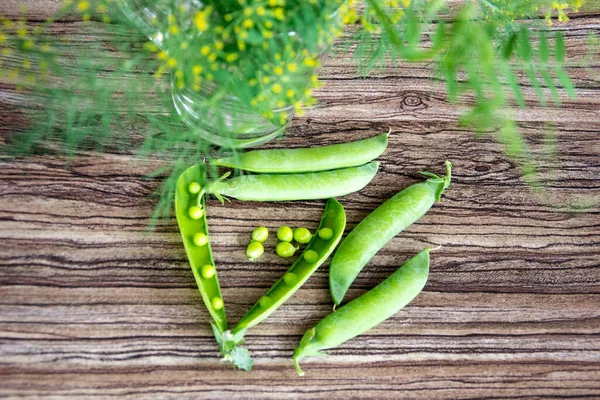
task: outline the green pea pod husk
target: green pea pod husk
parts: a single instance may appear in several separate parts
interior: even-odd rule
[[[198,246],[193,243],[193,235],[197,233],[203,233],[209,236],[206,218],[206,210],[204,196],[189,193],[188,189],[189,183],[196,182],[203,185],[205,173],[202,165],[195,165],[185,170],[178,179],[175,196],[175,207],[177,220],[182,239],[194,278],[205,305],[219,330],[223,332],[227,330],[227,322],[224,307],[217,309],[213,307],[211,301],[215,298],[223,299],[217,273],[209,279],[202,278],[201,270],[204,265],[214,265],[210,241],[204,246]],[[204,211],[201,218],[194,220],[187,214],[191,206],[200,206]]]
[[[330,266],[330,275],[329,279],[331,296],[336,306],[341,303],[348,289],[362,269],[382,247],[394,237],[418,220],[432,207],[435,202],[440,200],[441,194],[451,183],[451,163],[446,161],[447,174],[443,178],[428,172],[421,173],[429,177],[426,181],[410,186],[397,194],[378,207],[354,228],[343,241],[335,253]]]
[[[367,331],[394,315],[412,301],[423,289],[427,281],[429,270],[429,248],[426,248],[408,261],[400,268],[376,287],[323,318],[316,326],[308,330],[304,335],[298,347],[294,352],[294,364],[299,375],[305,375],[298,364],[303,357],[326,355],[321,351],[336,347],[350,339]]]
[[[389,132],[366,139],[350,142],[310,148],[278,149],[255,150],[211,161],[213,165],[221,166],[259,173],[298,173],[322,171],[359,166],[369,162],[380,156],[387,148]]]

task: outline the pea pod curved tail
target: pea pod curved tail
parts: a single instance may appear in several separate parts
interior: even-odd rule
[[[446,176],[442,177],[428,172],[421,173],[429,178],[425,181],[408,187],[385,202],[376,209],[355,227],[340,245],[334,256],[330,266],[330,275],[329,279],[331,296],[336,306],[341,303],[348,289],[359,273],[371,258],[389,241],[395,236],[422,217],[440,198],[444,190],[451,184],[451,162],[446,160]]]
[[[316,326],[308,330],[304,335],[299,345],[294,352],[294,364],[299,375],[305,375],[298,364],[305,357],[324,355],[322,351],[338,346],[354,337],[363,333],[379,324],[399,311],[414,299],[423,289],[427,281],[429,270],[429,248],[426,248],[408,261],[401,267],[376,287],[323,318]]]

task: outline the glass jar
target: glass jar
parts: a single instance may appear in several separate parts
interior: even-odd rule
[[[290,106],[271,111],[279,115],[283,112],[286,116],[286,122],[283,126],[275,124],[243,104],[240,100],[233,96],[227,96],[217,103],[207,108],[207,100],[215,89],[214,85],[203,84],[200,91],[194,91],[188,86],[180,88],[175,84],[173,76],[172,93],[172,98],[174,106],[184,122],[188,126],[203,139],[215,145],[237,148],[257,146],[275,138],[283,132],[295,114],[294,106]],[[124,15],[153,42],[162,50],[168,52],[169,31],[165,29],[160,29],[156,21],[168,21],[173,0],[117,0]],[[202,7],[202,2],[195,0],[182,0],[176,5],[186,7],[191,16]]]

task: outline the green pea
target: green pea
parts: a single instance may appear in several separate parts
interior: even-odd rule
[[[323,199],[341,196],[358,191],[368,184],[375,176],[379,166],[379,162],[371,162],[360,166],[319,172],[288,174],[259,174],[238,176],[228,180],[220,179],[205,186],[206,193],[211,193],[218,197],[229,196],[240,200],[261,201],[279,201],[302,200]]]
[[[201,191],[196,194],[190,192],[191,184],[195,182],[199,184],[203,183],[205,178],[204,165],[195,165],[184,171],[177,180],[175,194],[175,208],[178,225],[194,278],[203,301],[214,322],[214,325],[219,332],[225,332],[227,328],[227,322],[224,305],[217,309],[213,307],[212,300],[216,298],[222,299],[222,294],[211,250],[208,227],[204,210],[206,209],[205,198]],[[194,219],[189,217],[199,217]]]
[[[295,254],[294,253],[299,249],[291,244],[292,243],[286,242],[280,242],[276,247],[276,253],[281,257],[285,258],[289,258],[293,256]]]
[[[333,348],[374,327],[398,312],[418,295],[426,284],[429,270],[429,249],[427,248],[408,261],[400,268],[376,287],[340,308],[323,319],[314,327],[308,330],[303,337],[298,347],[294,352],[294,363],[299,376],[304,374],[299,365],[300,360],[308,356],[323,355],[322,350]]]
[[[318,235],[321,239],[328,240],[333,236],[333,231],[329,228],[323,228],[318,231]]]
[[[262,244],[262,243],[254,241],[248,245],[246,252],[246,254],[251,261],[253,261],[261,257],[264,252],[264,248]]]
[[[189,208],[189,215],[193,220],[197,220],[203,217],[204,213],[202,208],[198,206],[193,206]]]
[[[308,250],[304,252],[303,257],[308,263],[313,263],[317,261],[319,257],[318,253],[316,251],[312,250]]]
[[[207,235],[201,232],[197,232],[193,237],[193,241],[196,246],[200,247],[205,246],[208,242],[209,240]]]
[[[297,243],[304,244],[308,243],[311,239],[312,238],[312,234],[310,232],[307,228],[300,227],[295,229],[293,235],[294,239]]]
[[[319,228],[330,227],[336,234],[329,240],[324,240],[315,235],[302,254],[295,261],[286,272],[248,312],[239,322],[233,330],[233,334],[237,334],[260,323],[275,311],[301,287],[306,281],[325,261],[333,251],[339,242],[344,231],[346,220],[344,209],[336,199],[328,199]],[[296,249],[289,242],[281,242],[278,246],[291,247],[292,254]],[[272,303],[267,305],[265,298],[269,298]]]
[[[216,297],[212,299],[212,305],[213,309],[218,310],[222,309],[224,305],[223,300],[220,298]]]
[[[211,164],[261,173],[295,173],[331,170],[362,165],[380,156],[385,150],[387,146],[389,133],[385,133],[363,140],[310,148],[262,150],[256,150],[221,159],[213,160]]]
[[[410,186],[383,203],[354,228],[343,241],[334,255],[330,267],[330,276],[329,280],[331,296],[335,304],[340,304],[348,289],[358,274],[371,258],[388,242],[396,235],[421,218],[440,198],[444,190],[451,184],[451,163],[446,160],[446,176],[442,177],[429,173],[422,173],[430,178],[426,181]]]
[[[271,306],[273,302],[271,298],[267,296],[263,296],[259,301],[259,306],[262,308],[267,308]]]
[[[252,241],[260,242],[262,243],[266,241],[268,237],[269,232],[267,227],[263,226],[261,226],[254,229],[251,236],[252,237]]]
[[[199,193],[201,189],[201,185],[197,182],[191,182],[188,186],[188,191],[192,194],[197,194]]]
[[[291,242],[293,239],[293,230],[288,226],[280,226],[277,232],[277,238],[282,242]]]
[[[291,286],[295,285],[298,280],[298,276],[296,274],[289,272],[283,276],[283,279],[286,285]]]
[[[204,279],[211,279],[214,275],[215,277],[216,270],[214,266],[209,264],[205,265],[204,265],[201,270],[201,274]]]

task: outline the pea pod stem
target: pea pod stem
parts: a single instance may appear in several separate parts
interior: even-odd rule
[[[314,327],[308,330],[303,336],[299,345],[294,352],[294,365],[299,375],[305,375],[299,365],[300,360],[308,356],[324,355],[323,350],[336,347],[358,335],[367,331],[394,315],[412,301],[423,289],[427,281],[429,270],[429,247],[407,261],[403,266],[374,288],[325,317]]]
[[[346,220],[345,212],[341,204],[336,199],[330,198],[327,203],[318,229],[329,228],[332,232],[332,236],[326,240],[314,234],[304,251],[287,271],[248,312],[238,323],[233,330],[234,335],[241,331],[252,327],[258,324],[268,317],[295,293],[306,281],[326,260],[338,244],[344,232]],[[312,260],[304,255],[311,252],[318,253],[318,259]]]
[[[387,148],[389,132],[366,139],[350,142],[310,148],[284,149],[256,150],[211,161],[215,165],[244,170],[259,173],[296,173],[321,171],[358,166],[373,160],[381,155]]]
[[[358,191],[368,184],[375,176],[379,166],[379,162],[372,162],[360,166],[319,172],[290,174],[263,174],[238,176],[228,180],[220,179],[204,186],[201,193],[212,193],[222,201],[224,196],[231,197],[241,200],[260,201],[282,201],[323,199],[341,196]]]
[[[343,241],[334,255],[330,268],[330,275],[329,279],[331,296],[336,306],[341,303],[348,289],[362,269],[377,252],[388,242],[402,231],[422,217],[440,197],[444,190],[451,184],[451,163],[446,161],[446,176],[440,177],[432,173],[424,172],[423,174],[429,178],[425,181],[411,186],[395,195],[377,208],[354,228]]]
[[[215,266],[209,239],[204,245],[199,246],[194,243],[194,236],[200,232],[208,237],[208,227],[206,219],[204,196],[197,194],[191,194],[188,189],[191,182],[203,183],[204,175],[203,166],[195,165],[184,171],[178,179],[175,196],[175,203],[176,215],[181,235],[191,268],[198,288],[206,307],[219,330],[223,332],[227,330],[227,323],[225,309],[222,305],[222,293],[216,272],[207,278],[201,273],[204,266]],[[203,210],[201,218],[193,219],[189,214],[189,209],[197,205]]]

